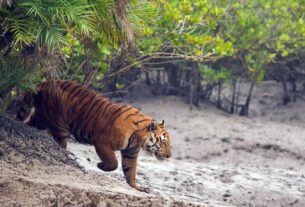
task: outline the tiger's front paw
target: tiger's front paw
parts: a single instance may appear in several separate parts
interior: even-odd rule
[[[134,184],[129,186],[141,192],[150,193],[149,188],[143,187],[138,187],[138,186]]]
[[[98,168],[104,171],[113,171],[117,169],[118,165],[114,163],[111,163],[99,162],[97,165]]]
[[[145,193],[150,193],[150,192],[149,188],[145,187],[137,187],[137,190]]]

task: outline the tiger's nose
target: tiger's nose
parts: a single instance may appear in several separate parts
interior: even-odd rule
[[[170,152],[166,154],[166,157],[169,158],[171,157],[171,152]]]
[[[170,158],[171,156],[171,151],[172,150],[168,149],[166,151],[166,158]]]

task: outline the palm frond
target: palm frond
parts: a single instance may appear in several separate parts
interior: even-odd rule
[[[37,42],[40,47],[45,47],[49,49],[50,51],[54,51],[55,49],[60,47],[65,44],[65,40],[64,35],[65,30],[59,25],[51,25],[53,26],[45,27],[47,26],[42,26],[37,29]]]
[[[28,16],[32,16],[34,18],[38,18],[42,23],[47,25],[51,23],[48,20],[47,13],[45,11],[44,4],[43,6],[42,2],[36,1],[38,2],[29,1],[27,2],[21,3],[20,6],[22,6],[27,10],[27,14]]]
[[[69,27],[72,26],[76,26],[79,31],[83,34],[87,35],[91,32],[95,30],[94,19],[96,18],[96,14],[93,8],[93,5],[89,4],[85,4],[80,1],[74,0],[67,0],[63,1],[58,2],[58,4],[51,8],[49,8],[50,12],[51,13],[55,13],[57,18],[65,25]]]
[[[30,21],[25,20],[27,19],[22,19],[13,15],[6,18],[4,23],[9,29],[11,31],[14,33],[14,44],[17,45],[24,45],[22,44],[30,45],[33,40],[33,35],[30,28],[33,26]]]
[[[132,25],[136,33],[137,32],[143,29],[147,24],[151,24],[155,22],[157,18],[157,13],[156,8],[153,7],[152,4],[146,1],[133,0],[132,2],[131,0],[128,6],[128,18]]]
[[[56,0],[52,1],[30,0],[25,0],[21,1],[14,1],[14,6],[13,10],[4,8],[7,13],[4,12],[2,18],[5,23],[6,28],[10,31],[14,33],[14,44],[22,46],[37,43],[40,47],[44,46],[52,50],[64,43],[64,35],[70,32],[83,36],[102,37],[105,41],[117,44],[127,42],[132,42],[134,38],[134,25],[129,21],[129,17],[133,22],[140,22],[141,17],[137,14],[145,10],[139,3],[139,7],[135,7],[136,3],[133,3],[134,6],[128,6],[130,2],[138,2],[140,1],[116,0]]]

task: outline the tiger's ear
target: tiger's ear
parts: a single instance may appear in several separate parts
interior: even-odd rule
[[[149,131],[153,131],[157,129],[158,123],[157,124],[156,120],[152,120],[152,121],[148,128]]]
[[[163,126],[165,125],[165,121],[163,119],[162,122],[161,121],[160,125]]]

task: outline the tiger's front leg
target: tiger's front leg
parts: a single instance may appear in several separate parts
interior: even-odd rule
[[[137,148],[122,150],[121,149],[122,161],[122,167],[126,180],[126,181],[131,187],[136,189],[137,190],[147,192],[147,189],[141,188],[136,185],[135,180],[136,174],[137,160],[140,148],[138,146]]]

